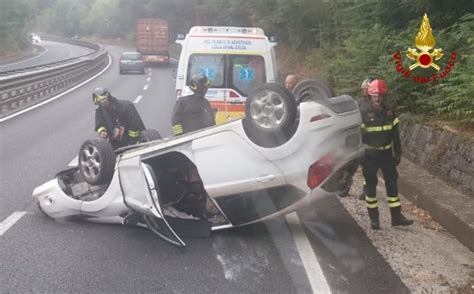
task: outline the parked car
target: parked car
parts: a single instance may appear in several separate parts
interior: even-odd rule
[[[138,52],[123,52],[119,60],[119,73],[122,74],[128,72],[139,72],[143,74],[145,73],[145,63],[143,59],[142,54]]]
[[[142,132],[141,143],[114,151],[106,140],[98,139],[87,140],[80,148],[78,166],[60,172],[50,181],[36,188],[32,195],[38,199],[40,209],[49,216],[54,218],[75,216],[95,222],[115,223],[147,227],[157,235],[177,246],[186,246],[181,237],[202,237],[211,235],[211,231],[250,224],[290,213],[323,197],[333,196],[348,187],[364,150],[359,129],[361,119],[357,104],[351,96],[330,97],[328,91],[311,83],[298,90],[306,96],[298,106],[297,99],[282,86],[275,84],[263,84],[248,95],[246,102],[246,114],[245,118],[176,137],[161,138],[156,131],[148,130]]]

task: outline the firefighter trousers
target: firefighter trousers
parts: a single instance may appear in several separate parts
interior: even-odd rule
[[[363,174],[366,184],[366,199],[368,208],[378,208],[376,197],[376,189],[378,181],[377,174],[378,170],[381,169],[385,183],[388,200],[390,207],[400,206],[398,195],[398,186],[397,182],[398,178],[398,173],[396,169],[395,161],[391,149],[386,150],[369,150],[366,155],[363,164]]]

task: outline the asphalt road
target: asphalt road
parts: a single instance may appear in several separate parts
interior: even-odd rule
[[[69,44],[60,43],[42,40],[40,43],[35,44],[35,49],[32,53],[22,57],[8,60],[0,60],[0,72],[22,69],[23,68],[38,66],[63,60],[82,56],[92,52],[90,49]]]
[[[136,106],[148,128],[156,128],[164,137],[171,134],[170,116],[175,99],[171,68],[153,68],[145,75],[119,75],[117,61],[119,55],[125,48],[108,47],[113,63],[103,74],[81,87],[46,105],[0,123],[0,224],[15,212],[26,211],[25,215],[0,236],[0,292],[122,292],[131,293],[146,292],[169,293],[311,293],[315,286],[315,274],[304,265],[310,256],[315,255],[314,265],[322,269],[323,278],[316,287],[326,283],[332,293],[406,293],[407,288],[380,255],[366,236],[336,198],[322,200],[297,214],[306,234],[296,234],[292,224],[283,219],[226,231],[215,232],[209,239],[186,239],[187,249],[178,249],[159,239],[145,229],[77,222],[52,220],[40,213],[31,195],[34,188],[51,178],[75,157],[82,142],[94,136],[94,107],[91,100],[91,91],[98,86],[107,87],[115,97],[133,101],[142,96]],[[306,240],[310,246],[310,252],[304,252],[299,245]]]

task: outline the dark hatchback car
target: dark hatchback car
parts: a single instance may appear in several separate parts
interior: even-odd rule
[[[119,62],[119,73],[122,74],[126,72],[139,72],[143,74],[145,73],[145,63],[143,60],[142,54],[138,52],[124,52],[121,56]]]

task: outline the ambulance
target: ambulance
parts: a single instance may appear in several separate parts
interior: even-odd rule
[[[216,114],[216,123],[221,124],[244,116],[246,97],[253,87],[258,85],[277,81],[277,74],[275,50],[276,43],[272,38],[268,38],[261,28],[204,26],[196,26],[191,28],[187,35],[178,35],[176,42],[182,46],[176,76],[176,91],[177,97],[188,95],[190,91],[187,86],[192,75],[199,73],[206,75],[211,82],[211,86],[207,92],[206,96]]]

